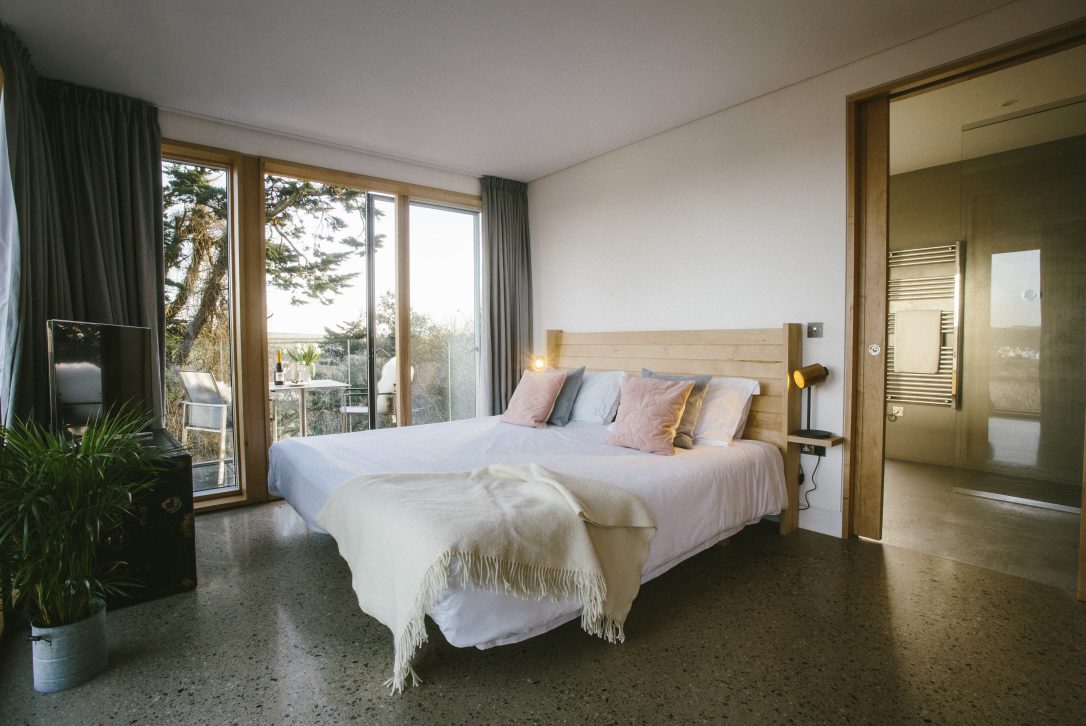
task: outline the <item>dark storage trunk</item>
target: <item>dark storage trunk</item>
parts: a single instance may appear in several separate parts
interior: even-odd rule
[[[106,537],[99,560],[124,562],[115,572],[118,576],[139,581],[144,586],[129,589],[125,595],[106,598],[110,610],[194,589],[197,583],[191,464],[191,457],[166,431],[155,431],[154,444],[174,449],[159,461],[163,469],[153,487],[137,497],[135,503],[135,517]]]

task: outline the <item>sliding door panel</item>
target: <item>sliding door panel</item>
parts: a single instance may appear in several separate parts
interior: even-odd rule
[[[417,203],[411,203],[410,215],[411,245],[410,274],[411,304],[411,358],[415,373],[412,390],[412,423],[421,424],[469,418],[477,416],[479,329],[478,243],[479,239],[479,216],[477,212]]]
[[[363,190],[282,175],[265,174],[265,232],[268,365],[273,372],[281,363],[284,382],[278,385],[270,375],[270,441],[291,436],[316,435],[369,428],[370,283],[367,265],[367,243],[370,220],[368,195]]]
[[[373,359],[375,386],[372,387],[373,424],[375,428],[393,427],[398,424],[396,401],[398,360],[396,346],[396,286],[397,264],[396,249],[397,227],[396,199],[390,196],[371,194],[373,227],[371,272],[373,281],[375,318],[372,329],[374,330]]]
[[[1078,510],[1081,493],[1086,388],[1081,373],[1086,347],[1086,257],[1083,251],[1086,223],[1086,101],[965,128],[962,133],[962,228],[970,243],[965,289],[965,330],[962,415],[958,419],[957,484],[964,490],[1025,501],[1062,511]]]
[[[240,487],[237,480],[234,391],[232,295],[231,282],[232,237],[230,169],[163,158],[162,165],[164,212],[165,318],[165,418],[167,430],[192,451],[194,493],[207,495],[235,491]]]

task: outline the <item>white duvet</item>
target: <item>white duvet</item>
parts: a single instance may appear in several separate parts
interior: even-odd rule
[[[324,532],[314,521],[333,490],[360,473],[466,471],[493,464],[538,464],[559,473],[606,481],[641,497],[658,525],[642,574],[642,583],[767,515],[779,513],[787,504],[781,455],[776,447],[759,441],[737,440],[727,447],[697,446],[691,450],[678,449],[675,456],[658,456],[601,443],[607,432],[604,425],[574,422],[563,428],[534,429],[504,424],[494,417],[439,424],[285,440],[274,444],[270,451],[269,488],[272,494],[284,497],[313,530]],[[485,647],[520,641],[546,631],[580,615],[574,601],[528,600],[457,586],[454,567],[453,583],[429,613],[451,645]]]

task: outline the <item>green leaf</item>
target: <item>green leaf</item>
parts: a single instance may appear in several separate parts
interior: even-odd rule
[[[94,598],[132,586],[130,580],[113,581],[116,567],[103,568],[96,560],[102,535],[132,513],[132,494],[153,484],[159,452],[142,444],[134,435],[148,427],[150,417],[123,407],[109,412],[90,425],[81,441],[54,434],[37,423],[18,421],[7,427],[0,426],[0,590],[19,594],[20,602],[40,623],[51,625],[73,622],[91,615]]]

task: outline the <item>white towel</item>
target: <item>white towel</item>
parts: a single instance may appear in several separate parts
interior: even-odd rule
[[[932,374],[938,373],[941,342],[941,310],[904,310],[895,313],[894,336],[894,372]]]

